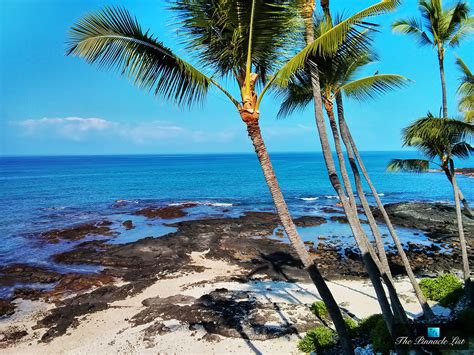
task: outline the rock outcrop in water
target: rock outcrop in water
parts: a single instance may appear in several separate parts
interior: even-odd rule
[[[101,221],[84,223],[67,228],[61,229],[55,229],[45,232],[39,234],[40,238],[50,243],[57,243],[63,240],[71,241],[75,241],[83,239],[88,236],[100,235],[101,236],[113,236],[118,234],[110,228],[112,222],[106,220]]]
[[[395,203],[385,205],[385,208],[391,219],[392,223],[399,226],[422,230],[431,238],[438,241],[454,241],[458,234],[455,209],[455,206],[437,203],[409,202],[411,203]],[[466,235],[471,242],[474,235],[474,220],[463,213],[463,223]],[[379,220],[383,220],[380,211],[375,210],[374,213]]]
[[[0,270],[0,282],[8,283],[14,280],[25,282],[54,283],[52,289],[43,291],[25,288],[17,289],[12,299],[0,303],[0,310],[7,315],[13,313],[15,305],[10,302],[15,298],[32,298],[45,297],[55,300],[56,307],[45,317],[38,321],[37,328],[48,328],[41,340],[46,341],[66,333],[69,328],[78,324],[80,318],[86,314],[107,309],[111,303],[142,291],[160,278],[167,278],[170,273],[184,273],[192,271],[201,271],[202,267],[191,263],[190,252],[207,252],[206,258],[224,260],[241,268],[244,272],[237,278],[241,283],[253,280],[298,281],[310,282],[299,260],[284,239],[269,238],[279,225],[278,217],[274,213],[262,212],[250,212],[238,218],[219,218],[183,221],[171,224],[177,231],[158,238],[145,238],[128,244],[109,244],[104,240],[90,240],[77,245],[73,250],[55,255],[54,261],[69,264],[91,264],[105,267],[104,271],[95,275],[68,274],[64,275],[44,269],[18,265]],[[294,324],[304,324],[301,319],[286,326],[268,330],[263,324],[260,317],[266,312],[265,307],[256,302],[245,301],[245,294],[234,294],[223,291],[209,294],[203,299],[191,300],[185,305],[168,304],[163,307],[163,300],[149,300],[146,311],[159,313],[161,318],[171,317],[204,326],[209,333],[233,336],[243,330],[255,339],[262,337],[269,338],[294,331]],[[334,279],[366,277],[365,271],[358,252],[350,248],[342,249],[330,238],[310,249],[325,277]],[[387,205],[389,212],[397,224],[449,235],[453,232],[449,206],[431,206],[427,204]],[[460,258],[456,250],[449,255],[439,254],[438,250],[412,244],[408,246],[407,254],[416,272],[420,274],[449,271],[460,266]],[[325,218],[308,216],[295,219],[295,223],[300,226],[318,225],[325,222]],[[389,252],[389,261],[394,274],[403,273],[403,267],[395,252]],[[222,321],[220,305],[231,304],[237,316],[228,318],[230,323]],[[164,324],[154,323],[150,326],[150,331],[166,331]],[[140,323],[147,314],[143,313],[136,316],[133,322]],[[441,211],[448,211],[442,218],[436,215]],[[114,280],[122,280],[122,285],[115,285]],[[199,320],[198,314],[204,314],[205,318]],[[65,298],[70,293],[78,295]]]

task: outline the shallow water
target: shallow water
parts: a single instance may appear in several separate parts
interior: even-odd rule
[[[0,157],[0,230],[2,241],[0,245],[0,265],[15,263],[28,263],[46,266],[62,271],[93,272],[99,268],[84,265],[68,266],[51,263],[52,255],[72,248],[85,240],[47,244],[37,238],[39,232],[83,222],[107,219],[113,222],[112,228],[119,233],[110,243],[126,243],[150,236],[157,237],[176,230],[163,224],[174,221],[151,220],[131,214],[139,208],[192,201],[200,202],[198,206],[188,209],[190,214],[184,219],[206,218],[217,216],[235,217],[248,210],[272,211],[273,206],[256,157],[252,154],[229,154],[223,155],[125,156],[29,157]],[[323,212],[324,207],[334,207],[338,201],[328,181],[321,153],[281,153],[271,155],[281,187],[293,215],[315,215],[329,217],[328,213]],[[391,158],[399,157],[404,158],[417,156],[412,152],[369,152],[362,154],[368,170],[384,203],[406,201],[451,201],[452,191],[444,175],[439,173],[415,174],[395,174],[385,172],[385,166]],[[316,237],[323,236],[344,246],[354,245],[348,225],[330,221],[323,225],[299,229],[305,240],[317,241]],[[403,243],[409,241],[422,244],[431,244],[423,234],[413,230],[398,228]],[[474,179],[459,175],[459,184],[468,200],[474,198]],[[127,231],[121,223],[130,218],[136,228]],[[463,167],[474,166],[473,159],[462,163]]]

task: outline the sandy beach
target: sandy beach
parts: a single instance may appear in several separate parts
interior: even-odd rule
[[[202,296],[217,289],[233,292],[243,291],[248,296],[254,298],[265,307],[258,311],[267,318],[264,325],[278,327],[292,321],[303,322],[314,317],[309,310],[309,305],[320,297],[312,284],[298,282],[268,281],[264,275],[254,275],[257,280],[260,276],[263,280],[246,283],[231,281],[232,277],[241,276],[244,271],[236,266],[223,261],[209,260],[206,256],[207,252],[198,253],[194,251],[191,255],[193,265],[203,267],[203,272],[192,272],[185,275],[175,275],[155,282],[138,294],[120,301],[111,303],[109,309],[84,316],[64,335],[46,343],[37,343],[46,329],[34,329],[36,323],[51,306],[41,301],[17,300],[19,311],[11,318],[0,322],[0,332],[7,337],[14,332],[27,331],[28,335],[10,347],[0,350],[5,354],[95,354],[113,354],[149,353],[172,354],[180,353],[211,354],[229,353],[242,354],[262,353],[267,354],[294,354],[299,352],[296,347],[300,334],[292,334],[267,340],[249,339],[210,335],[201,327],[197,326],[190,330],[190,325],[177,319],[163,320],[159,317],[141,325],[134,325],[133,320],[136,315],[146,310],[150,300],[163,302],[169,306],[185,305]],[[373,289],[367,280],[332,280],[329,285],[340,306],[358,319],[380,312]],[[421,311],[406,279],[398,279],[397,285],[404,307],[414,316]],[[149,328],[157,330],[158,323],[164,325],[161,331],[151,332]],[[273,310],[264,309],[269,305],[273,306]]]

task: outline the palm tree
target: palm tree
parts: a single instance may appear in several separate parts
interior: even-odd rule
[[[393,171],[423,172],[428,170],[430,163],[438,165],[446,174],[452,185],[455,203],[456,215],[462,258],[462,264],[464,279],[467,292],[470,288],[470,271],[465,237],[464,234],[459,195],[459,188],[457,184],[453,158],[468,158],[474,151],[474,149],[466,140],[471,138],[474,134],[474,126],[458,120],[446,118],[440,118],[429,116],[418,120],[403,130],[403,146],[412,146],[418,148],[428,159],[394,159],[387,165],[387,170]],[[440,162],[433,161],[436,157]]]
[[[466,64],[461,58],[457,57],[456,60],[456,64],[459,70],[463,74],[460,78],[460,84],[457,90],[457,92],[460,97],[458,105],[458,110],[464,114],[465,122],[472,123],[474,119],[474,76]]]
[[[181,106],[202,102],[212,87],[225,95],[235,107],[246,128],[255,150],[281,222],[294,248],[327,306],[345,353],[353,353],[352,344],[339,309],[314,260],[310,256],[297,232],[278,184],[259,126],[261,101],[268,89],[278,80],[285,81],[296,71],[304,67],[308,57],[317,53],[330,53],[335,51],[354,25],[360,23],[365,17],[383,12],[393,6],[393,1],[385,0],[360,12],[340,23],[306,46],[290,59],[284,59],[289,45],[293,45],[293,38],[298,21],[295,27],[294,5],[292,1],[248,0],[218,0],[211,2],[204,0],[175,0],[170,8],[179,16],[180,34],[187,39],[186,49],[207,71],[201,70],[176,54],[147,31],[143,31],[137,20],[124,9],[109,7],[81,19],[71,28],[69,48],[66,54],[80,56],[90,63],[97,63],[102,67],[117,68],[124,75],[132,79],[135,84]],[[218,80],[230,76],[238,85],[240,99],[235,98]],[[263,88],[257,93],[259,84]]]
[[[384,280],[388,289],[396,315],[400,322],[408,323],[405,313],[396,293],[393,281],[386,272],[363,230],[358,216],[356,206],[351,203],[343,188],[336,170],[329,143],[323,112],[323,104],[321,98],[321,91],[318,64],[313,59],[307,62],[307,72],[311,85],[315,110],[316,125],[318,130],[320,142],[322,147],[323,155],[327,169],[330,182],[339,197],[356,241],[361,251],[363,261],[376,292],[386,323],[391,334],[394,334],[394,317],[392,313],[383,288],[380,281],[380,275]],[[315,33],[311,14],[307,11],[311,2],[308,0],[302,8],[302,16],[305,16],[306,40],[307,44],[311,45]],[[379,3],[372,6],[374,7],[384,6],[384,11],[392,10],[398,6],[399,1],[383,1]],[[330,31],[333,26],[330,20],[320,23],[321,29],[321,35],[316,38],[324,37],[325,31]],[[289,79],[285,82],[279,82],[281,87],[286,87],[289,83]],[[340,26],[338,24],[333,27]]]
[[[442,0],[419,0],[419,8],[421,19],[413,18],[398,20],[393,23],[392,28],[394,32],[412,35],[420,45],[429,45],[437,50],[442,92],[442,109],[444,118],[448,117],[447,97],[444,67],[445,52],[446,48],[458,46],[463,39],[474,29],[474,19],[469,16],[469,8],[468,3],[462,0],[458,0],[454,6],[444,9],[442,4]]]
[[[332,56],[326,56],[322,58],[317,58],[323,101],[335,142],[335,146],[342,177],[351,205],[356,206],[355,199],[345,164],[340,141],[341,136],[345,146],[353,173],[358,196],[376,242],[379,257],[389,277],[391,274],[381,234],[378,227],[364,192],[360,175],[355,158],[356,154],[361,161],[359,154],[354,151],[350,142],[350,133],[344,117],[343,101],[342,94],[344,93],[347,97],[365,101],[389,90],[403,86],[408,81],[403,76],[389,74],[376,74],[371,76],[355,79],[355,75],[359,69],[376,59],[375,55],[363,47],[356,50],[348,43]],[[286,115],[297,109],[302,109],[313,99],[311,84],[307,73],[301,72],[283,93],[284,99],[279,114]],[[432,318],[433,314],[416,280],[407,257],[398,237],[386,213],[385,212],[388,227],[415,292],[427,318]],[[383,205],[365,170],[366,179],[373,188],[373,194],[379,202],[379,210],[384,211]],[[334,112],[334,100],[337,104],[340,135],[337,125]],[[365,37],[368,45],[370,41],[366,31],[360,35]]]

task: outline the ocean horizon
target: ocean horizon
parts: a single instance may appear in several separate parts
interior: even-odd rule
[[[187,219],[208,218],[219,216],[235,217],[249,211],[274,211],[273,204],[255,154],[240,153],[233,154],[116,155],[105,156],[1,157],[0,162],[0,201],[3,211],[0,217],[0,231],[3,235],[0,250],[0,264],[24,263],[44,266],[64,271],[91,272],[95,267],[76,265],[61,265],[51,261],[52,256],[59,252],[72,249],[78,242],[64,241],[55,244],[45,243],[38,237],[41,233],[82,223],[106,219],[113,223],[117,235],[109,243],[131,242],[149,236],[158,237],[175,230],[162,221],[151,221],[133,213],[139,208],[192,202],[197,205],[190,209]],[[330,217],[326,209],[336,206],[338,199],[329,182],[321,152],[309,153],[271,153],[277,177],[291,212],[295,217],[304,215]],[[444,175],[440,173],[412,174],[408,173],[387,173],[384,168],[390,159],[414,157],[416,152],[362,152],[362,157],[384,203],[415,201],[438,202],[452,204],[452,190]],[[320,226],[300,229],[304,240],[313,240],[315,235],[338,236],[341,244],[352,245],[351,233],[347,224],[331,221]],[[458,179],[460,186],[468,200],[474,200],[474,188],[471,177],[460,175]],[[401,240],[412,240],[414,231],[400,229]],[[132,219],[136,228],[125,230],[120,224],[126,219]],[[461,167],[474,166],[472,158],[457,165]],[[415,239],[421,243],[429,241],[420,233]]]

